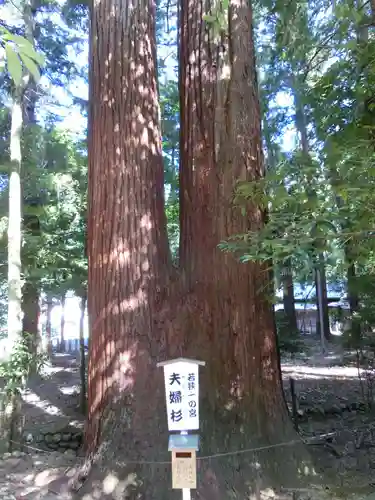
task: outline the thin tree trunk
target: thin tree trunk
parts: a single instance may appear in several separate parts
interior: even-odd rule
[[[23,94],[31,76],[24,69],[21,82],[15,85],[12,98],[10,150],[9,202],[8,221],[8,308],[6,358],[10,357],[16,346],[23,342],[22,295],[21,264],[22,238],[22,200],[21,177],[22,155],[21,143],[23,126]],[[13,448],[14,444],[22,442],[22,435],[24,419],[21,412],[22,403],[20,393],[24,386],[22,382],[19,387],[13,389],[11,395],[11,413],[9,451]],[[32,22],[32,15],[30,4],[26,1],[19,6],[19,10],[22,15],[25,26],[26,36],[29,37],[29,27]],[[27,377],[32,366],[24,367],[23,379]]]
[[[38,327],[40,310],[39,307],[39,290],[36,284],[31,281],[27,281],[24,286],[23,295],[23,304],[22,308],[23,314],[23,332],[30,334],[33,340],[32,344],[36,349],[38,345],[38,339],[39,331]]]
[[[23,292],[23,301],[22,305],[23,317],[23,332],[27,332],[30,336],[30,345],[32,352],[36,355],[40,346],[41,339],[38,326],[39,318],[39,279],[32,274],[36,267],[35,260],[35,256],[30,254],[25,244],[22,250],[22,264],[25,280]],[[37,85],[33,78],[28,78],[24,90],[22,100],[23,122],[23,128],[24,136],[23,147],[33,150],[35,141],[35,129],[37,125],[36,113],[35,110],[38,97],[37,90]],[[29,2],[25,2],[24,9],[25,31],[26,37],[31,44],[35,47],[35,21],[34,17],[36,10],[39,5],[39,0],[30,0]],[[29,233],[34,237],[40,236],[40,228],[39,219],[37,215],[28,212],[28,200],[23,193],[23,230],[25,234]],[[39,198],[38,193],[35,193],[35,176],[28,173],[30,172],[24,172],[22,177],[23,184],[27,186],[27,191],[33,193],[33,206],[37,205],[34,200]]]
[[[22,336],[22,292],[21,269],[21,226],[22,222],[21,211],[21,180],[20,180],[22,156],[21,151],[22,117],[21,89],[16,89],[14,93],[11,118],[11,135],[10,150],[11,168],[9,182],[9,205],[8,228],[8,322],[7,326],[8,330],[8,355]]]
[[[65,352],[65,311],[66,293],[64,292],[61,298],[61,308],[60,329],[60,334],[59,349],[61,352]]]
[[[354,345],[358,347],[361,339],[361,322],[358,314],[360,305],[359,298],[359,293],[356,281],[356,252],[355,245],[359,243],[351,240],[345,241],[344,248],[345,263],[347,268],[346,276],[347,278],[347,294],[349,305],[351,321],[351,335]],[[358,23],[356,27],[357,49],[357,54],[363,54],[367,47],[368,41],[368,26],[364,23],[364,19],[359,17]],[[339,170],[333,166],[330,172],[330,180],[332,188],[335,194],[336,202],[339,211],[345,209],[346,203],[340,195],[337,188],[339,187],[342,181]],[[358,121],[369,111],[366,107],[361,88],[356,101],[355,114]],[[363,78],[366,66],[363,62],[361,55],[357,61],[356,74],[356,78],[358,82]],[[351,233],[351,223],[344,211],[344,216],[341,221],[341,231],[345,233]],[[359,14],[364,15],[364,2],[361,0],[357,0],[356,5]],[[369,129],[365,124],[361,124],[362,130]]]
[[[375,0],[370,0],[371,10],[371,18],[370,23],[373,27],[375,24]]]
[[[288,258],[285,262],[281,264],[280,279],[283,291],[283,302],[285,318],[290,332],[297,332],[298,330],[297,320],[295,306],[294,287],[293,283],[292,262],[291,258]],[[272,171],[276,168],[277,161],[276,157],[275,146],[272,144],[269,132],[266,129],[266,133],[264,133],[268,156],[268,165],[265,167]]]
[[[80,310],[79,336],[80,342],[80,378],[81,382],[80,399],[80,407],[82,414],[86,415],[87,409],[87,398],[86,375],[86,363],[85,348],[84,329],[85,311],[86,313],[87,296],[81,297]]]
[[[294,333],[298,331],[297,319],[296,315],[295,304],[294,291],[293,278],[291,264],[291,259],[288,260],[283,267],[282,272],[283,298],[283,303],[285,315],[288,322],[288,325],[291,332]]]
[[[325,268],[324,255],[321,251],[320,253],[316,258],[319,269],[314,271],[316,276],[318,271],[321,279],[315,280],[316,288],[316,295],[317,299],[316,303],[317,309],[317,333],[320,335],[321,322],[319,317],[323,317],[323,331],[324,337],[327,341],[331,338],[329,323],[329,313],[327,295],[327,288]],[[296,76],[293,80],[291,85],[294,96],[295,106],[295,122],[296,128],[300,136],[301,149],[306,162],[311,162],[307,125],[303,100],[301,96],[302,92],[300,82]],[[316,193],[308,192],[308,196],[316,196]],[[321,303],[318,299],[318,296],[322,298]]]
[[[23,318],[22,322],[23,328],[23,333],[27,335],[31,352],[36,356],[40,350],[41,340],[39,329],[39,318],[40,314],[39,299],[39,289],[34,282],[30,280],[25,283],[23,291],[23,304],[22,302]],[[32,371],[36,371],[34,366]]]
[[[347,293],[350,313],[351,321],[351,334],[353,342],[353,346],[360,347],[361,337],[361,326],[360,317],[358,316],[359,308],[359,299],[358,288],[356,277],[356,269],[355,264],[350,255],[350,249],[348,244],[345,249],[345,253],[346,261],[348,266],[347,271]]]
[[[8,230],[8,306],[7,329],[7,341],[5,350],[2,354],[4,360],[9,360],[22,340],[22,292],[21,269],[21,182],[20,178],[22,157],[21,150],[22,118],[21,87],[14,90],[11,117],[10,160],[9,195]],[[20,388],[14,388],[10,394],[4,394],[3,410],[0,415],[0,448],[8,447],[8,451],[14,449],[14,442],[22,442],[22,427],[23,419],[21,413],[21,400],[19,394],[15,391]]]
[[[359,316],[359,296],[356,275],[355,242],[351,241],[347,241],[345,245],[344,252],[347,269],[347,293],[349,305],[351,321],[351,333],[355,346],[359,346],[361,338],[361,324]],[[366,26],[363,19],[357,24],[357,52],[360,53],[367,49],[369,33],[368,32],[368,26]],[[363,96],[360,91],[357,99],[356,106],[356,113],[358,119],[369,111],[363,98]],[[357,62],[357,81],[360,81],[366,71],[366,65],[364,65],[360,56]],[[357,0],[356,5],[358,12],[363,15],[364,3],[362,0]],[[346,220],[342,223],[342,231],[350,232],[350,221]],[[343,201],[340,196],[337,196],[339,209],[343,205]]]
[[[330,328],[328,306],[328,300],[326,278],[324,257],[321,253],[318,257],[318,262],[316,263],[315,282],[315,287],[317,291],[317,313],[316,330],[318,335],[321,335],[321,316],[323,319],[323,333],[326,340],[330,340]],[[320,294],[322,305],[323,303],[322,312],[321,310],[320,303],[318,298],[318,294]],[[317,271],[319,274],[319,280],[317,275]]]
[[[52,356],[52,325],[51,318],[52,314],[53,304],[52,298],[47,296],[47,309],[46,326],[45,330],[46,334],[45,345],[45,349],[46,353],[51,360]]]

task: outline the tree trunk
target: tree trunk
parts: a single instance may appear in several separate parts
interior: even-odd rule
[[[329,316],[328,303],[327,286],[325,268],[324,258],[322,254],[318,255],[319,260],[317,264],[316,264],[319,270],[320,275],[320,279],[318,281],[315,273],[315,285],[317,292],[317,297],[319,292],[321,295],[323,307],[322,308],[322,315],[320,312],[320,304],[317,298],[317,334],[320,335],[321,329],[321,323],[320,316],[324,317],[323,318],[323,333],[326,340],[330,340],[330,329]]]
[[[356,269],[355,262],[351,254],[351,246],[349,241],[345,246],[345,258],[347,266],[347,294],[349,306],[351,322],[351,335],[353,343],[353,346],[359,347],[361,344],[361,323],[359,314],[359,308],[360,304],[359,301],[358,286],[356,278]]]
[[[38,352],[40,347],[39,318],[40,313],[39,302],[39,290],[36,284],[31,281],[27,281],[24,286],[22,307],[23,313],[23,319],[22,323],[23,327],[23,332],[29,336],[29,341],[30,351],[36,355]]]
[[[35,355],[36,355],[41,346],[41,339],[38,326],[39,320],[39,277],[35,277],[35,270],[36,266],[35,255],[31,254],[27,246],[25,244],[22,249],[22,267],[25,280],[24,284],[22,309],[23,313],[23,332],[27,332],[30,336],[30,347]],[[34,150],[35,138],[35,130],[37,125],[36,112],[35,114],[37,99],[38,101],[37,84],[33,78],[28,78],[24,90],[22,98],[23,122],[23,148],[26,148],[26,157],[29,149]],[[39,0],[31,0],[24,3],[25,36],[35,49],[35,19],[36,11],[39,6]],[[24,237],[28,233],[33,237],[37,237],[41,235],[39,219],[37,215],[28,211],[29,203],[28,197],[23,194],[23,225]],[[32,193],[33,201],[35,207],[35,199],[39,199],[39,193],[35,192],[40,186],[34,184],[38,175],[28,172],[24,172],[22,177],[24,186],[27,185],[27,192]]]
[[[287,320],[290,331],[294,333],[298,331],[297,319],[296,315],[295,304],[294,291],[293,278],[291,264],[291,259],[288,259],[282,269],[283,300],[284,311],[286,320]]]
[[[156,362],[178,356],[204,359],[207,364],[202,374],[201,417],[202,454],[234,451],[233,457],[200,463],[197,496],[209,500],[249,496],[261,476],[278,485],[297,485],[297,468],[307,458],[291,425],[283,397],[271,303],[266,292],[272,285],[266,268],[258,264],[240,265],[233,256],[219,251],[218,243],[232,234],[263,226],[265,214],[257,206],[247,204],[247,218],[231,203],[237,180],[258,179],[264,172],[261,144],[260,118],[251,27],[252,15],[247,0],[233,2],[230,8],[228,40],[224,45],[217,40],[207,43],[207,28],[202,21],[202,4],[196,0],[183,0],[181,8],[181,175],[180,179],[181,227],[180,277],[171,274],[163,200],[163,172],[156,77],[155,14],[152,0],[135,0],[130,7],[112,0],[103,0],[92,5],[91,16],[89,148],[88,306],[91,332],[88,377],[88,411],[86,439],[89,455],[98,450],[91,478],[105,483],[99,494],[106,498],[173,499],[177,496],[171,492],[167,429],[162,372],[156,369]],[[269,444],[274,452],[241,454],[240,449]],[[118,474],[124,482],[109,484],[106,467]],[[273,445],[297,439],[296,447],[280,447],[277,454]],[[80,491],[80,496],[92,491],[93,482],[88,480]],[[159,461],[155,469],[141,462]],[[260,464],[261,471],[251,467],[254,460]]]
[[[21,268],[21,183],[20,179],[22,155],[21,150],[22,114],[21,98],[22,92],[19,87],[14,90],[11,117],[10,162],[9,194],[8,231],[8,306],[7,329],[7,341],[1,354],[2,361],[9,361],[22,340],[22,291]],[[8,451],[13,449],[13,442],[22,442],[22,427],[23,419],[21,413],[21,400],[17,388],[13,388],[10,394],[3,391],[1,395],[0,426],[0,448],[8,447]],[[1,381],[2,389],[6,381]]]
[[[81,382],[80,397],[80,407],[82,414],[86,415],[87,407],[87,398],[86,375],[86,361],[85,350],[84,327],[85,314],[86,308],[87,298],[88,297],[84,296],[81,298],[80,309],[79,337],[80,341],[80,378]]]
[[[154,0],[136,0],[130,5],[112,0],[93,3],[91,12],[89,142],[88,239],[87,249],[89,265],[88,278],[88,308],[90,320],[90,338],[88,370],[88,410],[86,432],[86,441],[89,452],[94,450],[102,443],[110,443],[102,458],[108,463],[116,461],[116,457],[150,460],[156,460],[162,454],[168,459],[162,372],[156,368],[156,362],[167,357],[166,332],[155,322],[168,283],[170,262],[164,208],[163,168],[156,75],[155,9]],[[144,492],[153,486],[145,483],[138,488]],[[147,495],[138,498],[154,498],[153,494]]]
[[[24,67],[21,82],[14,84],[12,100],[10,150],[9,200],[8,223],[8,306],[7,329],[7,340],[5,358],[9,359],[15,347],[23,341],[22,291],[21,267],[22,235],[22,200],[21,177],[22,155],[21,143],[23,127],[23,100],[24,92],[30,78],[27,70]],[[24,384],[20,382],[20,386],[13,388],[10,395],[11,403],[11,413],[9,449],[11,451],[15,443],[21,443],[24,419],[21,413],[22,402],[19,391],[23,389]],[[32,24],[32,13],[30,3],[26,1],[20,4],[18,8],[25,26],[26,37],[30,38],[29,28]],[[33,366],[24,367],[26,377]]]
[[[181,105],[181,140],[180,199],[181,232],[180,259],[184,290],[184,304],[178,311],[187,310],[180,320],[185,327],[184,352],[193,357],[202,357],[207,361],[202,386],[202,421],[203,449],[206,453],[279,442],[295,437],[284,403],[277,351],[275,328],[270,297],[273,293],[273,285],[265,266],[258,263],[241,264],[230,254],[225,254],[218,250],[218,243],[234,234],[239,234],[262,227],[265,222],[265,212],[250,202],[244,204],[245,218],[240,207],[233,205],[233,195],[237,182],[256,180],[264,175],[259,106],[252,27],[252,11],[247,0],[231,2],[228,14],[228,34],[215,38],[211,28],[201,21],[203,15],[202,4],[196,0],[183,0],[181,11]],[[220,494],[217,498],[225,498],[230,494],[226,487],[238,489],[238,498],[244,498],[247,494],[240,476],[246,474],[251,485],[255,472],[245,468],[252,455],[242,458],[228,459],[227,465],[218,464],[203,468],[215,480],[211,486],[203,482],[204,498],[216,498],[214,489],[218,486]],[[296,465],[293,461],[295,449],[290,455],[290,462],[285,460],[285,451],[280,455],[276,452],[258,456],[264,476],[274,484],[296,483]],[[243,432],[233,431],[233,421]],[[236,383],[236,396],[232,393],[234,379]],[[241,473],[236,476],[235,467],[241,468]],[[231,402],[231,410],[227,407],[228,397]]]
[[[21,183],[20,178],[22,157],[21,151],[22,118],[21,89],[17,88],[14,93],[11,120],[11,133],[10,152],[11,168],[9,182],[9,204],[8,227],[8,322],[7,326],[8,332],[8,356],[22,335],[22,291],[21,268],[21,226],[22,222],[21,211]]]
[[[283,301],[285,322],[286,322],[290,332],[297,332],[298,330],[297,319],[295,307],[294,287],[293,282],[292,261],[290,257],[286,261],[280,264],[280,280],[283,290]],[[277,147],[272,143],[270,134],[266,126],[266,131],[262,132],[265,138],[268,160],[266,168],[272,171],[276,168],[277,162]]]
[[[46,329],[45,327],[46,336],[44,346],[45,344],[45,352],[51,360],[52,356],[52,325],[51,318],[52,314],[53,304],[52,298],[47,296],[47,308]]]
[[[355,246],[357,242],[350,240],[345,243],[344,252],[347,269],[347,293],[349,305],[351,321],[351,334],[353,346],[360,347],[361,339],[361,323],[359,313],[360,302],[359,301],[358,285],[356,281],[356,250]],[[367,49],[369,37],[368,27],[362,18],[356,26],[357,46],[357,54],[362,54]],[[359,123],[367,113],[373,114],[373,110],[368,108],[366,101],[363,97],[362,91],[360,91],[357,96],[355,112]],[[362,57],[358,57],[356,68],[356,77],[358,82],[362,78],[368,79],[366,65],[363,65]],[[345,216],[341,226],[343,232],[351,232],[350,221]],[[356,5],[359,14],[363,16],[365,4],[362,0],[357,0]],[[339,209],[345,204],[341,197],[337,195],[337,202]],[[366,124],[363,128],[371,130]]]
[[[320,280],[315,280],[316,286],[316,293],[317,299],[316,303],[317,309],[317,333],[320,334],[320,330],[321,324],[320,317],[323,316],[323,327],[324,339],[329,340],[330,338],[329,315],[327,295],[327,288],[325,268],[324,255],[321,251],[316,259],[317,259],[319,268],[315,273],[316,276],[318,271],[320,275]],[[301,150],[307,163],[311,161],[309,144],[304,102],[302,98],[303,92],[300,80],[296,77],[292,80],[291,90],[293,91],[295,106],[295,125],[300,137]],[[316,192],[311,192],[310,187],[306,194],[309,196],[316,196]],[[320,304],[318,299],[319,295],[322,299]]]
[[[61,308],[60,329],[60,334],[59,349],[61,352],[65,352],[65,334],[64,336],[65,330],[65,311],[66,293],[64,293],[61,298]]]

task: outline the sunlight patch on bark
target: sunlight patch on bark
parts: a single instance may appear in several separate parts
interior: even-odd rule
[[[134,353],[130,351],[125,351],[119,354],[119,371],[124,375],[128,375],[132,370],[131,360],[134,355]]]
[[[143,215],[141,219],[140,226],[142,228],[146,228],[144,229],[150,230],[153,228],[154,224],[152,220],[152,218],[151,213],[146,213],[148,214]]]
[[[218,79],[221,80],[230,80],[231,76],[231,67],[229,63],[224,63],[218,76]]]
[[[110,316],[118,316],[124,313],[133,311],[141,307],[147,306],[147,296],[141,287],[140,287],[137,293],[132,295],[128,298],[124,300],[119,304],[117,301],[111,301],[102,311],[97,321],[103,321]],[[105,343],[103,341],[103,346]]]
[[[147,297],[143,290],[139,288],[138,292],[129,298],[124,300],[120,303],[119,308],[117,305],[113,307],[113,311],[115,314],[119,314],[131,311],[133,311],[138,308],[145,306],[147,303]]]
[[[273,380],[275,377],[275,371],[270,357],[264,359],[262,365],[263,365],[263,369],[264,379]]]
[[[103,264],[106,265],[115,263],[119,265],[120,267],[124,266],[129,262],[130,258],[130,253],[128,247],[122,239],[116,245],[112,250],[110,254],[108,260],[105,255],[103,259]]]
[[[115,401],[119,395],[124,391],[131,389],[134,383],[134,371],[133,362],[137,355],[138,343],[136,342],[127,349],[120,349],[115,341],[106,342],[106,348],[101,350],[99,353],[94,350],[93,355],[95,358],[95,364],[92,365],[88,376],[93,380],[97,378],[101,380],[105,376],[106,383],[105,386],[105,392],[113,392]],[[91,411],[93,412],[100,407],[103,395],[100,390],[94,395],[91,407]],[[108,371],[108,359],[112,366],[110,374]]]

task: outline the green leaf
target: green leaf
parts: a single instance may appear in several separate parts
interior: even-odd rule
[[[7,65],[9,73],[13,80],[16,86],[20,86],[22,79],[22,67],[21,62],[18,55],[8,43],[5,46],[7,61]]]
[[[38,82],[40,78],[40,72],[38,67],[36,63],[30,58],[23,53],[21,51],[20,56],[24,64],[36,82]]]
[[[26,55],[26,56],[34,61],[40,66],[44,66],[44,57],[36,51],[34,47],[30,41],[23,37],[18,35],[7,34],[3,37],[10,41],[14,42],[18,49],[19,54],[20,54],[22,58],[22,54]]]
[[[19,35],[15,35],[8,33],[10,34],[4,35],[4,39],[14,42],[18,47],[22,47],[23,49],[26,53],[30,53],[34,51],[34,48],[31,42],[25,38]]]
[[[43,54],[38,54],[40,53],[33,49],[31,53],[27,53],[21,48],[20,53],[22,56],[22,53],[37,63],[40,68],[44,66],[45,60]]]
[[[21,46],[20,51],[20,55],[24,54],[25,55],[37,63],[39,67],[43,67],[45,63],[45,59],[44,56],[33,49],[31,53],[26,52]]]

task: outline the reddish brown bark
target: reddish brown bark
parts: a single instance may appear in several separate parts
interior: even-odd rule
[[[233,2],[230,12],[228,41],[221,44],[207,40],[207,27],[202,24],[202,4],[197,0],[183,0],[181,11],[181,234],[180,277],[171,280],[163,200],[163,178],[155,63],[154,5],[152,0],[137,0],[129,6],[110,0],[94,3],[92,10],[90,73],[88,284],[88,306],[91,336],[88,375],[88,414],[86,437],[89,453],[99,449],[105,465],[125,479],[122,497],[165,500],[171,499],[169,465],[141,466],[138,461],[168,460],[164,390],[161,373],[156,370],[157,361],[180,355],[203,359],[208,363],[202,373],[202,453],[229,451],[294,438],[283,399],[271,303],[266,299],[270,280],[266,269],[256,264],[240,265],[232,255],[221,253],[217,246],[220,240],[263,224],[265,215],[253,204],[246,205],[246,217],[232,204],[236,181],[253,179],[263,175],[259,108],[251,27],[251,9],[244,0]],[[209,500],[227,498],[229,489],[245,499],[253,489],[254,471],[249,465],[256,459],[269,469],[277,469],[281,478],[285,472],[282,463],[249,454],[200,467],[198,498]],[[91,481],[80,491],[83,495],[93,490]],[[117,498],[120,494],[117,488],[105,498]],[[106,474],[94,468],[101,481]],[[288,448],[289,456],[294,456],[294,450]],[[220,59],[222,44],[226,50]]]
[[[80,308],[79,336],[80,344],[80,409],[82,414],[86,415],[87,405],[87,395],[86,372],[86,366],[85,343],[84,333],[85,316],[87,299],[86,294],[81,297]]]
[[[130,413],[136,413],[138,424],[148,426],[141,418],[142,408],[153,404],[151,387],[146,392],[146,385],[152,385],[153,378],[148,379],[160,353],[160,342],[153,323],[158,307],[159,298],[167,282],[169,255],[164,208],[163,164],[162,160],[156,75],[155,10],[153,0],[138,0],[130,4],[113,0],[94,2],[91,14],[89,162],[88,279],[88,306],[91,338],[88,371],[88,402],[87,443],[90,450],[94,449],[102,432],[105,418],[103,414],[109,403],[121,396],[124,401],[136,399],[134,406],[128,404]],[[139,396],[142,392],[146,395],[143,402]]]
[[[217,248],[218,243],[232,235],[254,230],[265,223],[265,214],[251,202],[239,207],[232,202],[237,181],[248,181],[262,177],[264,172],[261,138],[259,105],[252,28],[252,13],[248,0],[239,0],[231,3],[228,15],[228,35],[218,40],[212,40],[212,30],[200,21],[204,13],[201,0],[183,0],[181,12],[181,159],[182,165],[180,178],[181,200],[181,263],[186,291],[194,296],[199,308],[191,311],[192,325],[187,343],[189,355],[203,357],[207,361],[203,398],[206,403],[207,416],[202,429],[210,450],[282,441],[292,434],[283,398],[270,293],[271,280],[266,268],[258,264],[241,264],[231,255],[226,255]],[[275,469],[285,470],[276,453],[273,457]],[[234,421],[237,428],[244,427],[243,433],[233,431]],[[268,459],[264,456],[259,458],[264,468]],[[219,430],[216,435],[212,431],[213,421]],[[224,474],[219,466],[219,478]],[[214,497],[211,489],[207,496]],[[246,209],[246,217],[240,208]],[[282,453],[285,464],[285,449]]]
[[[208,369],[218,387],[223,387],[223,398],[227,398],[235,378],[245,394],[251,391],[257,407],[283,406],[280,387],[271,301],[267,300],[267,292],[270,282],[268,272],[258,264],[239,264],[231,254],[225,254],[218,249],[218,242],[233,235],[255,229],[264,223],[264,214],[252,204],[245,205],[246,216],[232,203],[236,182],[259,178],[264,172],[261,142],[260,115],[251,28],[252,24],[251,11],[246,0],[232,3],[229,16],[229,43],[220,44],[210,39],[209,30],[201,20],[204,13],[201,0],[183,0],[181,12],[181,173],[180,179],[181,197],[181,263],[187,288],[200,298],[198,302],[207,314],[206,324],[199,333],[206,356],[210,361]],[[264,370],[264,361],[267,360],[268,370]],[[259,394],[255,394],[254,387],[260,388]],[[257,357],[250,356],[253,351],[258,353]]]

